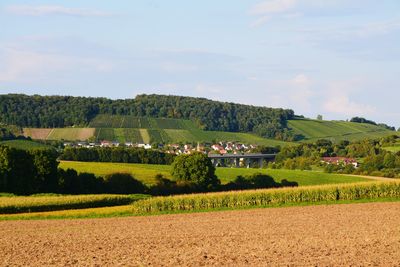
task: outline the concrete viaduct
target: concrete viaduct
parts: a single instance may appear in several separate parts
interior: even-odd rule
[[[209,154],[208,156],[211,160],[214,166],[216,167],[221,166],[225,166],[227,161],[237,167],[240,167],[240,162],[242,161],[244,165],[248,168],[250,167],[250,163],[253,161],[257,160],[260,167],[261,168],[264,160],[268,161],[272,161],[276,158],[276,154],[256,154],[251,154]]]

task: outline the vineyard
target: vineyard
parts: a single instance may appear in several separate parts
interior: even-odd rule
[[[89,128],[56,128],[52,129],[34,128],[24,128],[24,135],[32,137],[33,139],[50,140],[84,141],[89,139],[100,141],[104,140],[111,141],[117,141],[121,143],[131,142],[136,143],[161,143],[211,142],[220,141],[234,141],[249,144],[253,144],[271,146],[284,146],[293,144],[294,143],[264,138],[252,133],[236,132],[210,131],[206,131],[202,129],[192,121],[182,119],[160,118],[141,117],[117,115],[106,115],[102,114],[95,117],[89,124]],[[377,138],[390,135],[392,132],[381,127],[369,124],[355,123],[340,121],[322,121],[302,119],[303,120],[292,120],[288,121],[289,128],[295,133],[303,136],[305,141],[325,138],[333,141],[348,140],[360,140],[368,138]]]

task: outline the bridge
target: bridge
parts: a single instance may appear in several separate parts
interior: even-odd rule
[[[244,165],[248,167],[246,168],[249,168],[251,162],[257,160],[260,167],[261,168],[265,159],[268,163],[268,161],[272,161],[276,158],[276,154],[266,154],[256,153],[253,153],[249,154],[209,154],[208,156],[211,160],[213,164],[215,167],[222,166],[226,166],[226,163],[229,162],[233,165],[237,167],[240,167],[241,160],[243,164]]]

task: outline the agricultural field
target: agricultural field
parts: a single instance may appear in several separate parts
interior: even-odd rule
[[[47,140],[70,140],[74,141],[75,140],[84,141],[90,138],[94,135],[96,129],[92,128],[54,128],[49,134],[47,138]]]
[[[53,147],[43,144],[32,141],[26,140],[8,140],[6,141],[0,141],[0,145],[4,145],[10,147],[18,149],[28,150],[33,149],[54,149]]]
[[[288,125],[296,134],[300,134],[304,136],[308,140],[327,139],[331,140],[335,142],[343,140],[347,140],[351,141],[356,140],[361,140],[367,138],[378,138],[386,136],[393,134],[393,132],[381,127],[369,124],[365,124],[341,121],[328,121],[308,120],[305,119],[301,120],[290,120]]]
[[[137,201],[133,203],[133,213],[142,214],[196,211],[207,211],[225,209],[237,209],[286,205],[291,205],[308,204],[326,202],[326,203],[342,201],[368,200],[385,199],[400,199],[400,182],[394,181],[389,182],[373,182],[315,186],[288,188],[248,190],[224,192],[197,194],[179,195],[163,197],[155,197]]]
[[[282,179],[298,182],[299,186],[315,185],[328,184],[347,183],[371,181],[371,179],[352,176],[311,171],[290,170],[278,169],[263,169],[229,168],[216,168],[216,174],[221,181],[224,184],[234,180],[239,175],[245,176],[260,172],[265,173],[273,177],[276,182],[281,182]],[[172,179],[170,172],[171,165],[132,164],[128,163],[109,163],[87,162],[61,161],[60,167],[64,169],[70,168],[80,172],[88,172],[93,173],[99,176],[104,176],[111,173],[118,172],[124,172],[132,174],[137,179],[148,185],[154,184],[156,174],[161,174],[168,178]]]
[[[166,118],[159,118],[137,117],[133,116],[111,115],[98,115],[90,122],[89,127],[98,128],[135,128],[158,129],[185,129],[187,124],[183,121],[185,120]],[[187,122],[191,123],[190,121]]]
[[[6,221],[0,222],[0,250],[2,254],[0,265],[9,266],[43,266],[50,265],[63,266],[67,265],[90,266],[116,265],[129,266],[133,265],[142,266],[205,266],[209,265],[224,266],[237,265],[242,266],[350,266],[354,265],[361,266],[397,266],[400,255],[400,247],[398,231],[400,223],[400,202],[388,202],[386,203],[369,203],[259,209],[229,211],[101,219]]]
[[[205,131],[196,126],[192,121],[186,120],[163,118],[153,118],[113,115],[97,115],[89,125],[90,128],[73,128],[51,129],[24,128],[24,136],[30,136],[34,139],[51,140],[86,140],[94,137],[96,140],[103,140],[123,142],[151,143],[156,142],[174,143],[197,142],[232,141],[269,146],[287,146],[295,143],[263,138],[251,133],[243,133],[212,131]],[[364,124],[339,121],[326,121],[308,120],[304,119],[302,120],[291,120],[288,124],[292,131],[305,137],[305,141],[314,141],[322,138],[329,139],[335,142],[343,140],[360,140],[368,138],[380,138],[394,133],[381,127],[368,124]]]
[[[25,196],[0,196],[0,214],[11,214],[31,212],[56,211],[60,210],[81,209],[116,206],[127,205],[137,200],[145,198],[145,195],[123,195],[100,194],[96,195],[47,195]]]
[[[26,137],[30,137],[35,140],[47,140],[47,138],[52,130],[53,129],[45,128],[23,128],[23,135]]]
[[[35,140],[58,140],[79,141],[84,141],[94,136],[95,132],[95,128],[55,128],[51,129],[37,128],[24,128],[23,130],[24,136],[28,137],[28,136]]]

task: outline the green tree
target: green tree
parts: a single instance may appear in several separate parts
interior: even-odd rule
[[[58,172],[57,170],[59,162],[57,160],[57,152],[53,150],[41,150],[38,149],[30,151],[30,153],[33,159],[33,163],[35,167],[35,173],[34,190],[41,193],[46,192],[56,192],[58,189]]]
[[[215,168],[210,160],[207,155],[200,153],[196,153],[188,155],[181,155],[176,157],[172,165],[172,175],[178,182],[182,182],[191,184],[201,189],[209,189],[214,188],[220,185],[220,181],[215,174]]]

